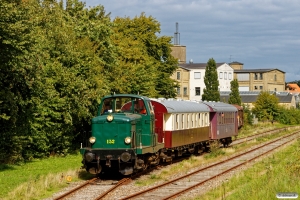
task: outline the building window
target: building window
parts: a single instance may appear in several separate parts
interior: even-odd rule
[[[257,90],[258,88],[258,86],[254,86],[254,89]]]
[[[263,80],[263,73],[260,73],[260,80]]]
[[[177,72],[177,80],[180,80],[180,72]]]
[[[274,88],[275,92],[277,91],[277,88]]]
[[[254,80],[258,80],[258,77],[257,73],[255,73],[254,78]]]
[[[224,80],[227,80],[227,72],[224,72]]]
[[[260,90],[264,89],[263,88],[263,86],[260,86]]]
[[[184,87],[183,89],[183,93],[186,97],[187,95],[187,87]]]
[[[178,87],[177,90],[177,95],[180,95],[180,87]]]
[[[219,75],[219,79],[222,79],[223,77],[223,72],[220,72]]]
[[[274,77],[274,81],[277,81],[277,77],[275,73]]]
[[[200,87],[195,87],[195,96],[200,96]]]
[[[201,79],[201,72],[194,72],[194,79]]]
[[[228,79],[231,80],[232,80],[232,73],[230,71],[228,74]]]

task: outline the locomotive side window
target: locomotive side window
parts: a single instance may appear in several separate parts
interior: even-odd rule
[[[113,112],[112,108],[113,104],[113,99],[111,98],[107,98],[109,99],[105,99],[102,105],[101,111],[101,115],[109,113],[112,113]]]
[[[148,101],[148,104],[150,111],[151,114],[154,114],[154,108],[151,103],[151,101]]]

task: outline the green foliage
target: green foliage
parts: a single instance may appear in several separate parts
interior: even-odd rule
[[[256,101],[255,103],[254,101],[254,107],[252,110],[253,112],[259,120],[264,121],[268,120],[272,121],[273,120],[279,115],[279,111],[278,102],[279,102],[278,98],[274,95],[266,91],[262,91],[259,95]]]
[[[79,143],[86,137],[85,133],[90,131],[90,120],[96,113],[100,97],[112,92],[127,93],[138,93],[153,97],[175,97],[175,91],[176,83],[170,77],[177,67],[177,61],[171,55],[171,37],[157,36],[160,31],[160,25],[153,17],[147,17],[143,14],[133,19],[125,18],[116,18],[112,23],[109,14],[105,13],[104,6],[85,8],[85,3],[75,0],[68,0],[65,9],[62,1],[8,1],[0,0],[0,59],[1,63],[0,74],[0,133],[1,137],[0,146],[0,163],[11,163],[56,154],[63,155],[79,147]]]
[[[242,107],[243,105],[243,112],[244,110],[243,116],[244,114],[243,119],[244,117],[244,122],[243,126],[246,127],[248,125],[253,125],[253,115],[248,105],[243,104]]]
[[[113,45],[110,43],[111,25],[110,19],[103,14],[103,7],[95,7],[89,10],[84,8],[83,4],[77,1],[68,1],[68,10],[63,10],[60,4],[50,1],[38,2],[30,1],[17,4],[1,4],[1,14],[5,13],[0,24],[0,31],[6,39],[1,41],[1,58],[5,67],[1,67],[1,93],[5,99],[1,100],[1,124],[5,125],[3,129],[0,158],[1,162],[15,162],[23,159],[27,160],[37,157],[44,157],[52,153],[66,154],[72,147],[73,143],[78,149],[79,145],[73,142],[84,133],[89,130],[90,119],[95,115],[99,98],[109,91],[103,74],[104,68],[115,63],[114,48],[107,48]]]
[[[294,108],[288,109],[282,106],[279,107],[279,112],[280,114],[274,119],[277,121],[283,124],[293,125],[300,124],[300,110]]]
[[[29,58],[30,60],[29,50],[34,41],[30,36],[33,26],[29,19],[30,8],[23,6],[20,1],[0,1],[0,61],[1,65],[0,72],[0,122],[1,126],[0,131],[1,138],[0,143],[0,162],[7,160],[16,161],[22,159],[21,151],[23,147],[29,139],[28,136],[30,127],[29,123],[32,106],[30,102],[30,87],[31,81],[34,77],[35,69],[27,65]]]
[[[203,101],[220,101],[219,84],[218,77],[215,60],[212,58],[210,58],[207,63],[205,72],[204,81],[206,88],[204,88],[202,98]]]
[[[229,95],[228,103],[230,104],[234,104],[241,105],[241,98],[239,92],[239,88],[238,90],[239,86],[238,81],[239,80],[235,79],[230,82],[231,86],[231,93]]]
[[[118,52],[119,62],[106,74],[109,78],[111,85],[111,92],[124,93],[137,93],[148,96],[155,97],[161,96],[168,97],[175,97],[176,95],[174,88],[176,87],[173,80],[170,78],[172,74],[177,67],[177,61],[171,55],[170,43],[172,38],[168,37],[158,37],[157,35],[160,31],[160,25],[154,18],[145,16],[143,12],[142,14],[131,19],[129,17],[123,18],[117,17],[114,21],[114,34],[112,37],[115,44],[118,48]]]

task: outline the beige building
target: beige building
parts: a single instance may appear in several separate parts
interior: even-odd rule
[[[190,75],[190,70],[182,67],[178,67],[178,68],[175,73],[171,76],[172,79],[178,81],[180,86],[181,87],[177,88],[177,98],[187,100],[191,99],[190,98],[189,94],[190,88],[189,89]]]
[[[243,63],[235,62],[229,63],[229,64],[234,70],[234,78],[238,80],[239,86],[239,91],[278,91],[280,92],[285,91],[285,72],[282,71],[274,68],[266,69],[243,69]]]

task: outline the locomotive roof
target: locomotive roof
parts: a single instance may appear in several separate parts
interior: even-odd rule
[[[201,102],[211,107],[214,111],[219,112],[233,112],[237,111],[237,108],[234,106],[233,105],[221,102],[216,102],[210,101],[208,102],[206,101]]]
[[[139,95],[131,94],[111,94],[113,95],[108,95],[102,98],[106,98],[121,97],[125,97],[140,98],[146,100],[150,100],[148,97]]]
[[[193,113],[198,112],[209,112],[210,110],[208,106],[207,105],[192,101],[179,100],[173,99],[150,99],[153,101],[157,102],[161,104],[167,109],[168,113],[184,113],[189,112]]]

